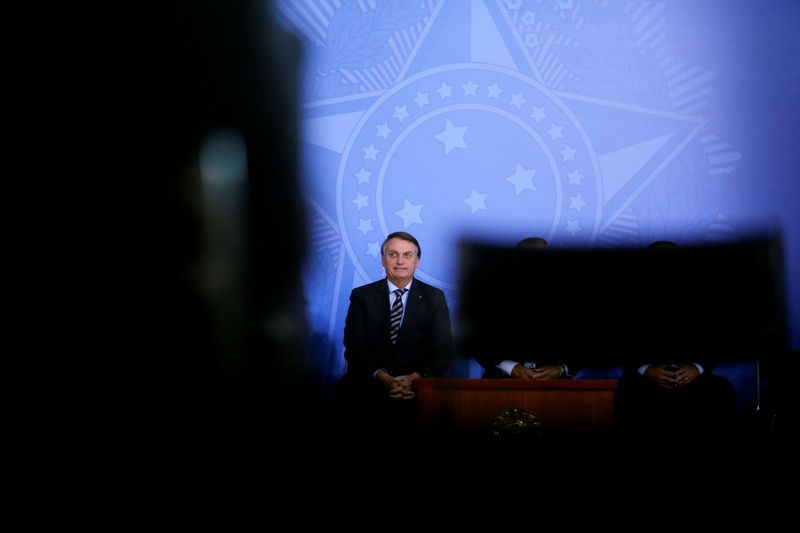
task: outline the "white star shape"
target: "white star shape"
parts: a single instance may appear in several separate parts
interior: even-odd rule
[[[567,220],[567,222],[565,230],[566,231],[570,233],[574,236],[577,232],[581,231],[581,228],[579,227],[578,220]]]
[[[473,188],[469,197],[462,201],[469,206],[472,214],[479,210],[488,210],[485,203],[485,200],[488,194],[489,193],[480,194]]]
[[[488,97],[490,98],[499,99],[499,96],[504,92],[503,90],[499,88],[499,85],[496,81],[493,85],[488,87]]]
[[[377,131],[376,135],[383,138],[385,140],[387,139],[389,134],[391,134],[393,130],[392,130],[388,127],[388,123],[384,123],[376,126]]]
[[[428,97],[428,93],[422,93],[418,91],[416,97],[412,100],[421,108],[430,104]]]
[[[476,84],[470,79],[467,83],[463,84],[462,87],[464,91],[465,96],[469,95],[476,96],[476,89],[480,86]]]
[[[576,150],[572,148],[568,145],[564,149],[559,152],[562,157],[562,162],[571,161],[575,161],[575,157]]]
[[[371,219],[359,219],[360,221],[356,229],[362,232],[362,235],[366,235],[369,231],[373,230]]]
[[[464,126],[458,127],[452,124],[449,119],[446,119],[445,129],[434,136],[439,141],[443,142],[446,155],[448,155],[455,148],[460,148],[467,149],[467,146],[464,140],[464,136],[469,126]]]
[[[528,190],[536,191],[536,187],[533,183],[533,178],[536,173],[536,169],[526,170],[518,163],[516,163],[516,169],[514,174],[505,178],[505,180],[511,182],[515,187],[515,195],[519,196],[522,191]]]
[[[570,196],[570,208],[573,208],[580,212],[582,207],[587,203],[583,200],[581,194],[576,196]]]
[[[517,107],[519,110],[523,104],[527,102],[528,101],[524,99],[522,92],[514,94],[513,94],[511,98],[510,104]]]
[[[369,196],[361,194],[362,193],[357,193],[357,195],[353,202],[358,208],[360,210],[364,208],[369,207],[368,200]]]
[[[369,183],[370,183],[370,179],[369,179],[372,173],[366,170],[362,167],[358,173],[354,174],[358,181],[358,184]]]
[[[406,106],[395,106],[395,111],[393,115],[392,116],[397,119],[401,122],[410,115],[408,113],[406,109]]]
[[[550,129],[546,132],[551,136],[551,140],[554,140],[558,138],[563,138],[562,132],[563,128],[562,126],[558,126],[554,124],[552,124]]]
[[[368,242],[367,255],[371,255],[375,258],[377,258],[380,254],[380,244],[382,244],[378,241]]]
[[[535,119],[538,124],[542,119],[547,118],[547,115],[545,114],[544,107],[538,107],[534,106],[533,111],[529,116]]]
[[[449,86],[444,82],[443,81],[440,87],[440,88],[436,90],[439,94],[442,99],[448,98],[452,97],[452,92],[453,86]]]
[[[569,180],[569,185],[576,185],[580,186],[582,181],[584,177],[576,167],[572,172],[568,174]]]
[[[409,202],[408,199],[404,199],[404,207],[400,210],[395,212],[394,214],[402,218],[404,222],[404,228],[408,228],[411,224],[416,223],[423,224],[422,220],[420,216],[420,212],[423,207],[423,204],[414,205]]]
[[[522,20],[525,25],[533,25],[535,21],[535,13],[531,11],[525,11],[527,12],[523,15]]]
[[[366,159],[370,159],[374,161],[376,161],[376,155],[381,151],[374,147],[372,143],[367,147],[361,149],[364,151],[364,158]]]

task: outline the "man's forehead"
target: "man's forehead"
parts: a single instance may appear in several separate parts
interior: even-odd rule
[[[387,249],[392,250],[405,251],[409,250],[412,251],[416,251],[416,246],[412,243],[408,241],[398,238],[394,238],[389,241],[387,245]]]

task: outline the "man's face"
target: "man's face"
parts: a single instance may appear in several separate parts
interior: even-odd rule
[[[394,238],[388,241],[383,255],[381,259],[381,263],[385,270],[388,278],[392,283],[401,288],[405,287],[411,280],[420,262],[417,253],[417,248],[413,243],[399,238]]]

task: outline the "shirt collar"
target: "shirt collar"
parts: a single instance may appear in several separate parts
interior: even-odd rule
[[[400,288],[395,285],[387,278],[388,288],[389,286],[389,292],[391,293],[395,290]],[[413,278],[412,281],[410,281],[408,285],[406,285],[405,289],[408,289],[410,292],[410,289],[413,283]]]

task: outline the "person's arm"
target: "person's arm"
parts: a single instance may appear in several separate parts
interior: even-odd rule
[[[507,375],[512,376],[513,369],[521,363],[513,360],[505,360],[495,366],[502,371]]]
[[[370,353],[368,346],[368,312],[366,302],[363,297],[353,290],[350,296],[350,303],[345,322],[344,336],[345,358],[348,364],[348,372],[364,379],[370,377],[377,379],[377,374],[385,365],[375,353]]]
[[[579,364],[574,361],[565,361],[559,365],[562,371],[562,377],[574,378],[575,376],[582,368]]]

